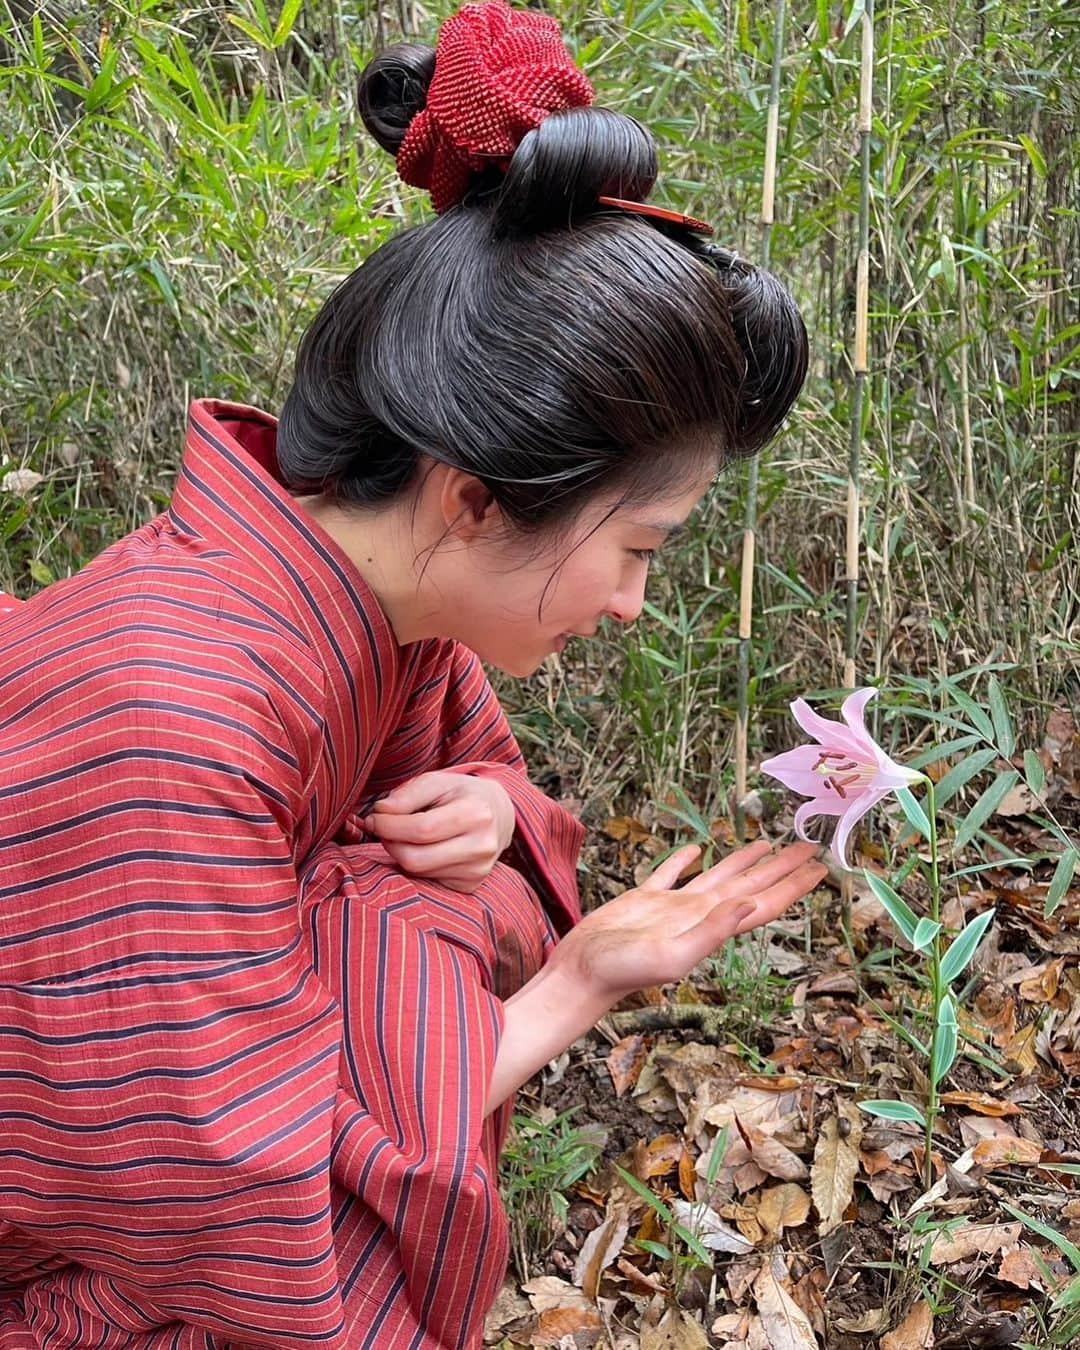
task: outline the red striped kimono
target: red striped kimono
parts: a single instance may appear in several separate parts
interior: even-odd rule
[[[0,1350],[207,1350],[251,1346],[387,1350],[475,1346],[503,1274],[508,1242],[495,1174],[510,1107],[482,1116],[507,996],[538,970],[555,939],[580,917],[574,877],[582,827],[527,782],[520,752],[474,654],[448,640],[398,647],[378,603],[340,547],[301,511],[275,477],[275,420],[241,405],[194,403],[183,465],[171,508],[66,579],[0,617]],[[518,811],[513,847],[474,896],[404,877],[357,823],[378,794],[424,770],[446,767],[499,779]]]

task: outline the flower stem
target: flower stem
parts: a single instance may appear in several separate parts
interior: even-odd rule
[[[930,1045],[929,1083],[927,1095],[924,1170],[924,1184],[928,1189],[933,1183],[932,1147],[938,1106],[938,1086],[935,1076],[936,1053],[940,1034],[940,1009],[946,991],[941,978],[942,940],[940,930],[934,937],[929,955],[932,998],[932,1012],[933,1024]],[[941,920],[941,891],[939,869],[935,790],[933,781],[927,777],[927,797],[930,838],[931,871],[930,878],[930,917],[938,924]]]

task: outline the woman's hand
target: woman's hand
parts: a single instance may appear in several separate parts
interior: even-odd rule
[[[366,831],[377,836],[398,867],[408,874],[433,880],[454,890],[470,893],[482,883],[512,840],[516,822],[514,807],[507,791],[494,780],[450,772],[426,772],[402,784],[375,803],[372,813],[362,821]]]
[[[818,846],[799,842],[774,853],[766,842],[760,841],[738,850],[676,890],[675,882],[700,851],[696,846],[679,849],[642,884],[587,915],[562,941],[550,959],[564,965],[597,1002],[611,1006],[632,991],[680,979],[729,938],[775,920],[790,904],[809,893],[827,874],[827,868],[817,860]]]
[[[486,1111],[493,1111],[540,1068],[585,1033],[625,995],[640,988],[679,979],[730,937],[774,920],[794,901],[808,894],[828,874],[812,844],[795,844],[774,854],[767,843],[758,842],[736,852],[676,890],[678,876],[700,850],[693,846],[677,851],[641,885],[589,914],[561,940],[544,967],[504,1004],[504,1028],[489,1086]]]

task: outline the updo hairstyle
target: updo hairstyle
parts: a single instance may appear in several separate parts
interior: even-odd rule
[[[325,492],[344,507],[376,508],[408,493],[424,455],[472,474],[487,486],[508,521],[522,533],[567,528],[590,499],[605,490],[630,503],[684,490],[711,456],[716,468],[757,452],[779,428],[804,382],[807,366],[806,328],[788,291],[773,275],[683,227],[599,204],[601,195],[644,201],[658,176],[656,147],[647,128],[623,113],[588,105],[551,113],[521,139],[506,171],[494,167],[476,174],[461,205],[391,238],[335,289],[302,339],[279,426],[278,455],[282,479],[296,492]],[[426,45],[402,44],[385,49],[364,68],[357,93],[363,122],[380,146],[396,155],[412,118],[424,107],[436,54]]]

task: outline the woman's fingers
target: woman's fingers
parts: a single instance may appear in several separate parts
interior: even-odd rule
[[[645,881],[640,889],[661,890],[670,890],[678,880],[681,874],[701,851],[700,847],[692,844],[679,849],[656,868]]]
[[[795,901],[810,893],[828,873],[828,869],[819,862],[809,860],[770,887],[750,897],[744,895],[716,903],[701,920],[682,935],[681,939],[691,951],[700,953],[693,960],[701,960],[731,937],[746,932],[775,920]]]
[[[409,814],[397,814],[375,811],[366,819],[365,826],[382,840],[420,845],[434,844],[452,839],[466,832],[468,827],[468,809],[460,801]]]
[[[751,915],[741,921],[738,931],[743,932],[773,921],[793,903],[811,893],[828,874],[828,868],[818,861],[811,859],[777,881],[771,886],[754,894],[754,909]]]
[[[754,895],[764,890],[818,857],[820,850],[818,845],[810,843],[801,843],[786,847],[778,852],[760,860],[733,879],[733,884],[742,892]]]
[[[771,845],[765,840],[759,840],[733,852],[695,878],[694,882],[715,881],[722,881],[736,876],[746,871],[765,858],[773,855]]]

